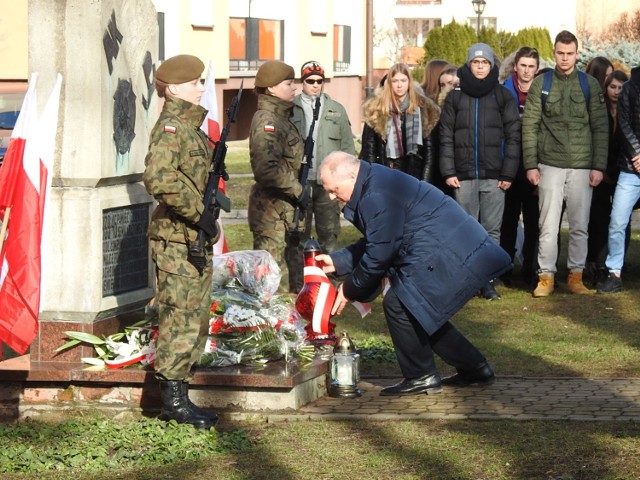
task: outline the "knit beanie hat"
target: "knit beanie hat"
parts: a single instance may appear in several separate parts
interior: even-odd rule
[[[325,79],[325,73],[323,67],[316,61],[307,61],[301,68],[301,81],[303,81],[307,78],[313,75],[317,75]]]
[[[495,59],[494,57],[494,53],[490,46],[484,43],[476,43],[469,48],[466,63],[469,67],[472,60],[479,57],[485,59],[490,62],[491,68],[493,68]]]
[[[292,79],[295,77],[294,69],[289,65],[283,62],[276,60],[269,60],[260,66],[260,67],[256,75],[255,82],[255,87],[264,87],[262,88],[272,87],[280,83],[285,80]]]

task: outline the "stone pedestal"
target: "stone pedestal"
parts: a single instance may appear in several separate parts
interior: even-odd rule
[[[103,413],[142,412],[153,415],[159,411],[160,404],[158,383],[155,379],[153,370],[132,367],[116,370],[91,371],[86,369],[86,365],[78,363],[44,362],[32,362],[26,355],[0,363],[0,382],[4,385],[0,392],[0,421],[9,421],[29,417],[39,417],[59,421],[61,416],[73,416],[84,410],[97,410]],[[200,406],[218,412],[244,410],[253,412],[295,410],[326,395],[328,361],[317,356],[311,363],[303,365],[281,361],[269,363],[262,367],[232,366],[197,370],[190,385],[190,398]]]
[[[74,349],[56,356],[54,350],[67,341],[63,331],[74,330],[100,334],[114,333],[130,319],[129,314],[142,308],[154,294],[154,278],[146,234],[153,200],[147,194],[141,180],[150,131],[158,115],[157,96],[152,85],[158,56],[157,14],[150,0],[29,0],[29,71],[39,73],[38,98],[41,105],[45,102],[58,72],[63,76],[58,130],[51,191],[48,198],[44,223],[42,294],[39,334],[31,346],[31,361],[77,362],[82,356],[91,356],[89,347]]]

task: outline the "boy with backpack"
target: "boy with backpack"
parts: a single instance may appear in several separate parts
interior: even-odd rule
[[[608,139],[608,118],[603,94],[597,79],[576,70],[578,40],[571,32],[563,31],[557,35],[554,45],[555,70],[550,74],[541,75],[534,80],[529,91],[522,127],[523,160],[528,180],[538,188],[540,220],[538,255],[539,273],[537,286],[533,293],[534,297],[550,296],[554,290],[558,245],[557,240],[563,207],[566,201],[567,220],[569,224],[568,271],[568,290],[575,294],[588,294],[592,292],[583,285],[582,274],[585,265],[588,245],[588,228],[592,189],[602,181],[607,159]]]
[[[485,43],[476,43],[469,48],[466,64],[457,71],[461,84],[447,95],[440,119],[440,163],[441,173],[447,185],[453,189],[454,197],[464,210],[480,222],[494,240],[499,243],[506,190],[510,187],[515,178],[520,160],[520,119],[517,104],[512,94],[498,82],[500,81],[493,50]],[[488,300],[500,299],[492,281],[482,288],[481,295]]]

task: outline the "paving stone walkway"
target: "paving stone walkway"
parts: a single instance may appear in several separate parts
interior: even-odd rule
[[[264,417],[267,422],[309,420],[405,420],[428,419],[493,419],[530,420],[534,419],[588,421],[640,421],[640,379],[531,378],[513,377],[500,377],[494,385],[483,387],[453,388],[446,386],[441,394],[391,397],[378,395],[381,389],[396,382],[398,379],[366,379],[360,383],[362,397],[351,399],[324,397],[294,412],[240,412],[231,414],[232,418],[241,419],[253,417]]]

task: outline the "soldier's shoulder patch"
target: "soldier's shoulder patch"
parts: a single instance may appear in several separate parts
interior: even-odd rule
[[[276,129],[275,130],[275,125],[269,124],[265,124],[264,127],[264,131],[267,132],[274,133]]]
[[[599,96],[599,100],[601,104],[606,102],[605,101],[604,93],[600,93]]]
[[[178,129],[174,126],[170,125],[165,125],[164,128],[164,132],[172,133],[175,134],[177,130]]]

